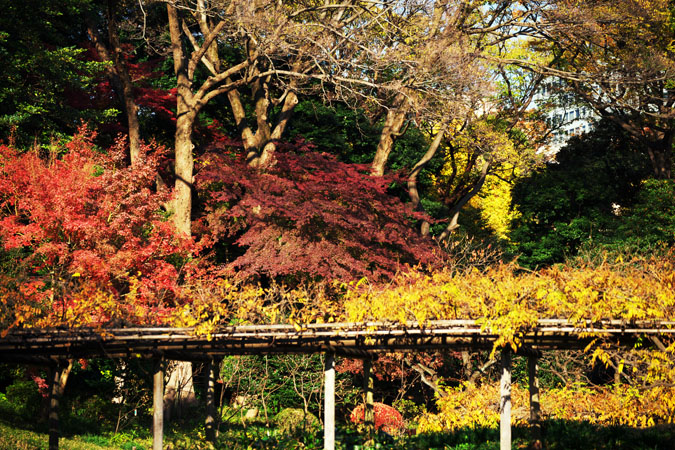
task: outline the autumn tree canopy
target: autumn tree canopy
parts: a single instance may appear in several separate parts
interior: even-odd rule
[[[549,78],[559,78],[560,94],[573,94],[626,133],[650,162],[653,170],[630,179],[635,198],[654,198],[638,191],[652,179],[670,179],[672,174],[670,7],[661,0],[583,3],[562,1],[466,2],[456,0],[373,2],[255,1],[79,2],[6,4],[0,44],[7,81],[0,89],[0,120],[5,144],[4,183],[14,194],[5,193],[2,242],[9,259],[19,257],[24,268],[40,260],[55,272],[81,273],[84,264],[117,295],[123,295],[133,282],[124,276],[151,277],[146,267],[129,259],[117,267],[115,254],[129,245],[146,246],[162,233],[178,233],[170,253],[152,256],[178,287],[189,278],[186,267],[212,274],[225,269],[256,280],[385,279],[416,265],[428,271],[455,259],[474,261],[470,244],[457,247],[453,241],[464,230],[481,228],[505,249],[526,248],[537,234],[509,233],[508,227],[530,221],[531,230],[544,224],[541,212],[522,217],[522,187],[514,201],[511,185],[568,163],[544,165],[541,148],[550,133],[534,100],[538,88]],[[139,192],[147,199],[127,225],[134,228],[123,237],[87,238],[83,227],[72,236],[69,227],[106,214],[107,222],[90,226],[101,233]],[[61,194],[59,203],[29,192],[57,195],[60,190],[42,187],[53,174],[65,182],[70,179],[73,192]],[[50,25],[42,28],[29,19],[31,8]],[[47,293],[54,281],[32,269]],[[603,155],[616,151],[591,140],[586,142]],[[662,244],[671,235],[667,231],[654,234]],[[69,197],[83,199],[68,210]],[[162,153],[162,163],[146,155]],[[110,246],[92,242],[109,238]],[[560,226],[545,231],[560,234]],[[498,221],[501,231],[489,230]]]

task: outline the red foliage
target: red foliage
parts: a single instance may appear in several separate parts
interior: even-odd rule
[[[0,241],[5,249],[21,248],[27,252],[20,262],[28,278],[19,288],[23,294],[37,300],[53,295],[64,302],[68,302],[67,288],[89,282],[110,293],[121,296],[129,287],[130,276],[138,280],[138,293],[146,305],[156,307],[173,298],[177,290],[178,271],[170,261],[187,256],[191,243],[180,240],[174,236],[172,224],[161,217],[161,204],[167,200],[166,194],[156,192],[154,188],[158,166],[164,155],[164,149],[155,145],[144,145],[144,156],[138,166],[132,169],[124,164],[126,152],[122,139],[104,153],[93,146],[95,134],[83,127],[66,146],[66,153],[60,158],[55,154],[44,157],[37,150],[22,153],[7,146],[0,146]]]
[[[46,380],[46,379],[42,377],[38,374],[37,370],[33,369],[34,370],[29,370],[28,374],[31,379],[36,385],[38,389],[39,394],[44,398],[49,398],[49,385]]]
[[[253,170],[241,159],[218,153],[210,153],[201,158],[196,179],[205,207],[205,215],[193,228],[217,241],[232,242],[244,252],[230,263],[231,267],[248,276],[264,274],[272,277],[290,275],[313,278],[350,279],[365,276],[377,278],[389,277],[408,265],[427,264],[435,261],[434,246],[430,240],[419,235],[411,226],[410,219],[417,215],[405,204],[387,192],[391,179],[370,177],[366,166],[338,162],[334,156],[314,151],[311,146],[300,140],[277,151],[275,165],[264,172]]]
[[[376,401],[373,408],[374,412],[375,426],[376,430],[380,430],[390,434],[398,434],[404,429],[405,425],[401,414],[393,407]],[[360,404],[355,407],[350,416],[350,422],[357,424],[363,423],[365,415],[365,404]]]
[[[155,113],[164,118],[175,121],[176,89],[163,90],[150,87],[138,87],[134,90],[135,100],[138,105],[151,109]]]

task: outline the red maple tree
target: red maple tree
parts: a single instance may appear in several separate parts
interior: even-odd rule
[[[42,154],[38,148],[24,153],[5,145],[0,146],[0,242],[5,250],[23,249],[16,262],[21,268],[25,277],[19,287],[23,294],[33,298],[38,304],[54,298],[58,302],[68,302],[70,293],[88,283],[117,297],[126,294],[133,282],[136,295],[142,305],[154,309],[170,306],[176,297],[179,279],[178,266],[193,250],[192,243],[175,237],[171,222],[166,220],[162,206],[168,199],[168,194],[155,189],[158,168],[166,151],[158,145],[144,145],[142,162],[132,169],[125,162],[127,152],[122,138],[112,147],[103,152],[94,145],[95,133],[83,126],[65,147],[48,154]]]
[[[290,276],[313,279],[317,277],[346,280],[366,276],[378,279],[391,276],[408,266],[419,264],[431,264],[437,261],[433,241],[417,234],[411,225],[411,219],[420,215],[387,191],[392,178],[368,176],[368,166],[340,162],[332,155],[315,151],[312,145],[300,139],[290,144],[279,145],[275,165],[263,172],[250,168],[242,158],[221,152],[205,154],[200,160],[196,183],[201,192],[204,212],[192,229],[209,237],[215,242],[226,243],[234,248],[231,253],[239,255],[229,261],[230,267],[247,276]]]

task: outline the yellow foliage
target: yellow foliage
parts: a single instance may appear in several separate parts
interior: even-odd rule
[[[475,270],[459,273],[444,271],[429,274],[414,272],[400,277],[384,288],[352,288],[345,294],[344,307],[346,321],[395,321],[400,322],[457,319],[474,319],[486,330],[499,335],[496,347],[510,345],[517,348],[524,333],[528,332],[541,319],[566,319],[576,324],[584,325],[602,320],[647,321],[671,320],[675,315],[675,290],[672,285],[672,255],[669,259],[636,265],[603,265],[593,268],[556,267],[536,272],[519,272],[517,267],[505,264],[494,266],[483,272]],[[601,329],[591,335],[602,336]]]
[[[672,423],[675,419],[675,387],[664,387],[641,390],[631,386],[619,385],[607,387],[590,387],[579,383],[566,387],[541,390],[540,395],[541,418],[580,421],[601,425],[622,425],[634,427],[651,427],[658,423]],[[497,427],[499,423],[499,389],[495,383],[478,386],[472,383],[464,383],[460,387],[447,390],[449,396],[437,399],[438,414],[427,413],[421,416],[418,421],[417,433],[450,431],[466,427]],[[529,417],[529,395],[527,389],[517,384],[513,384],[511,396],[512,400],[512,425],[526,423]]]
[[[435,414],[427,413],[419,417],[417,433],[423,433],[451,431],[467,427],[497,427],[500,419],[499,410],[499,387],[493,384],[478,385],[472,382],[464,382],[459,387],[446,389],[447,396],[437,398],[437,405],[439,412]],[[513,406],[526,405],[528,392],[515,383],[512,387],[511,397]],[[518,423],[524,419],[513,413],[513,422]]]
[[[490,177],[486,181],[484,186],[480,194],[472,198],[469,204],[479,210],[482,218],[495,235],[502,239],[507,240],[510,229],[510,224],[520,215],[519,211],[511,208],[512,194],[512,184],[495,177]]]

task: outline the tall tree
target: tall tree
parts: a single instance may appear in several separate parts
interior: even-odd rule
[[[675,58],[673,45],[672,2],[665,0],[629,0],[585,2],[559,1],[553,2],[532,0],[522,3],[523,12],[529,17],[528,32],[532,49],[548,57],[552,64],[542,64],[527,58],[516,58],[504,61],[528,68],[539,73],[565,80],[563,87],[592,106],[601,117],[610,119],[626,131],[646,150],[651,162],[654,178],[673,178],[672,146],[675,133],[675,99],[672,80],[675,73]],[[529,14],[530,7],[538,13]]]
[[[127,56],[122,47],[120,36],[120,27],[117,16],[129,10],[133,13],[134,9],[116,0],[107,0],[101,11],[97,10],[85,13],[85,21],[87,29],[87,35],[94,46],[101,60],[111,63],[106,66],[105,71],[113,86],[126,118],[129,142],[130,159],[132,166],[139,164],[141,142],[140,137],[141,133],[138,112],[139,108],[135,100],[134,89],[129,69],[126,63]]]

